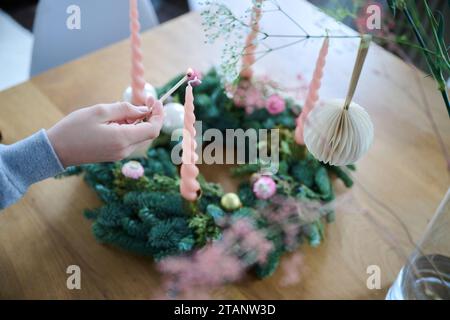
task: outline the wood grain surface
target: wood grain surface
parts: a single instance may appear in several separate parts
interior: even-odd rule
[[[426,113],[427,103],[448,150],[450,143],[450,127],[445,109],[433,81],[375,44],[370,50],[354,100],[366,108],[374,121],[375,141],[369,152],[358,164],[355,187],[347,191],[340,182],[335,182],[339,193],[336,222],[328,226],[324,243],[317,248],[300,247],[305,257],[305,267],[301,283],[291,287],[281,287],[282,270],[266,280],[258,280],[251,277],[217,292],[217,297],[238,299],[382,299],[413,247],[410,238],[417,242],[449,186],[449,177],[444,156]],[[91,223],[83,217],[82,210],[100,205],[94,193],[77,176],[62,180],[49,179],[32,186],[24,198],[0,214],[0,298],[75,299],[148,299],[160,288],[161,278],[151,259],[139,257],[96,242],[90,230]],[[71,111],[88,105],[119,100],[124,89],[129,84],[129,43],[123,41],[38,76],[25,83],[0,93],[0,127],[6,144],[13,143],[42,128],[47,128]],[[192,66],[205,71],[219,61],[219,47],[204,44],[200,15],[190,13],[143,34],[143,46],[146,79],[156,86],[163,84],[172,77]],[[287,86],[295,86],[298,72],[310,80],[321,40],[311,40],[304,44],[274,52],[258,62],[256,66],[257,73],[270,75]],[[358,43],[355,39],[331,40],[320,97],[344,97],[349,82]],[[320,13],[312,6],[301,1],[280,1],[313,34],[320,34],[324,28],[347,33],[353,32]],[[228,176],[227,168],[219,166],[202,166],[202,171],[210,181],[220,181],[228,191],[236,185]],[[82,272],[82,290],[68,290],[66,286],[66,268],[71,264],[79,265]],[[287,33],[297,31],[283,16],[263,17],[263,26]],[[370,291],[366,285],[368,265],[378,265],[381,270],[382,289]]]

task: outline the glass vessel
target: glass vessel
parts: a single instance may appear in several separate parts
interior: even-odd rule
[[[450,187],[444,198],[428,226],[424,236],[418,245],[416,249],[409,258],[407,264],[402,268],[393,284],[389,290],[386,299],[389,300],[433,300],[450,299]]]

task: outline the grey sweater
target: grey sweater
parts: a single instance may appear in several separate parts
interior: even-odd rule
[[[17,201],[27,190],[30,185],[41,180],[54,176],[59,173],[61,173],[64,169],[47,136],[46,131],[43,129],[31,136],[12,145],[4,145],[0,144],[0,210],[3,209]]]

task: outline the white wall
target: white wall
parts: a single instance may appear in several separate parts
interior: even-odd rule
[[[4,12],[0,10],[0,90],[2,90],[27,80],[29,76],[33,38],[32,33],[25,29],[17,23],[8,15]]]

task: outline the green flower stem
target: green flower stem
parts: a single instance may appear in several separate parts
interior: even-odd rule
[[[410,10],[407,6],[403,6],[403,11],[408,21],[412,28],[418,42],[420,46],[423,50],[427,63],[435,79],[439,86],[439,90],[442,96],[449,116],[450,118],[450,105],[448,95],[446,88],[445,80],[441,71],[437,72],[434,65],[430,55],[428,52],[426,44],[421,34],[418,26],[416,23]]]
[[[449,116],[450,118],[450,103],[448,93],[446,88],[444,85],[444,88],[440,88],[439,91],[440,91],[444,101],[446,105]]]

